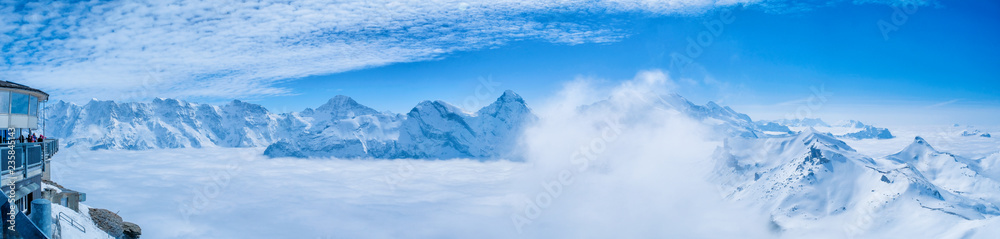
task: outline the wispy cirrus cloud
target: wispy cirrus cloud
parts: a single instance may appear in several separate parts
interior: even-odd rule
[[[48,90],[62,100],[78,101],[94,98],[121,100],[140,100],[152,97],[204,98],[232,98],[288,94],[290,89],[276,87],[276,83],[312,75],[335,73],[402,62],[411,62],[439,58],[448,53],[493,47],[520,40],[537,40],[566,44],[615,42],[629,34],[613,21],[592,20],[609,15],[639,13],[656,15],[697,13],[719,7],[777,2],[757,0],[625,0],[605,1],[583,0],[543,1],[504,0],[466,2],[453,0],[376,1],[231,1],[175,0],[171,1],[93,1],[69,3],[62,1],[0,1],[0,40],[4,54],[1,77]]]

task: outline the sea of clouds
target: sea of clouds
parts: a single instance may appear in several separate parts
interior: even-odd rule
[[[528,238],[770,237],[767,220],[746,206],[727,201],[707,178],[714,164],[710,157],[720,142],[706,139],[710,129],[674,110],[659,105],[657,95],[669,92],[672,85],[663,72],[648,71],[614,88],[598,88],[585,79],[567,83],[563,90],[533,109],[541,118],[523,134],[524,161],[416,160],[268,159],[260,154],[262,149],[213,148],[136,151],[88,151],[69,149],[54,158],[53,179],[67,187],[88,193],[88,205],[110,209],[143,227],[144,238]]]

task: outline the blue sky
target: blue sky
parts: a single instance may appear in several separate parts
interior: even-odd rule
[[[830,108],[845,106],[926,108],[934,105],[997,108],[1000,104],[1000,47],[994,42],[1000,42],[1000,6],[995,2],[945,2],[938,6],[920,7],[886,40],[879,28],[878,21],[890,22],[895,8],[876,4],[842,4],[805,11],[774,14],[755,8],[734,8],[732,24],[726,25],[722,34],[695,61],[705,69],[671,69],[670,53],[684,51],[687,46],[686,38],[706,30],[702,22],[718,19],[717,11],[695,16],[646,17],[640,16],[617,16],[612,20],[628,22],[628,31],[634,34],[619,42],[569,45],[532,41],[517,42],[493,49],[454,53],[439,60],[399,64],[337,74],[310,77],[286,83],[281,86],[297,89],[300,95],[265,98],[260,101],[278,107],[289,105],[290,110],[313,106],[333,94],[349,95],[372,107],[404,112],[422,99],[442,99],[463,106],[482,78],[487,78],[519,93],[529,100],[540,100],[560,88],[562,83],[581,76],[611,82],[631,79],[638,71],[646,69],[665,69],[678,81],[680,93],[699,104],[710,100],[752,111],[778,111],[797,108],[781,107],[810,96],[813,88],[822,88],[831,94]],[[782,112],[761,112],[773,118]],[[707,77],[719,83],[706,83]],[[480,106],[490,103],[480,100]]]
[[[919,121],[941,123],[988,124],[1000,115],[1000,10],[996,1],[921,1],[912,12],[897,1],[811,1],[793,4],[783,1],[662,1],[572,1],[568,3],[501,1],[470,4],[451,1],[403,1],[395,5],[327,4],[304,1],[296,5],[275,3],[252,6],[230,3],[201,12],[211,1],[181,1],[181,5],[114,3],[90,6],[72,5],[48,8],[26,4],[4,4],[4,37],[10,40],[3,48],[15,54],[5,56],[4,77],[50,90],[57,98],[82,103],[89,99],[144,100],[154,97],[173,97],[191,101],[218,103],[234,99],[244,99],[283,113],[318,106],[337,94],[347,95],[375,109],[406,112],[419,101],[441,99],[471,110],[489,103],[505,89],[515,90],[530,102],[542,101],[570,80],[584,78],[610,86],[633,77],[638,71],[659,69],[669,73],[679,93],[699,104],[712,100],[759,118],[781,118],[800,108],[816,88],[830,94],[827,101],[812,116],[835,120],[856,119],[888,123]],[[672,53],[684,54],[690,39],[709,31],[703,23],[717,20],[727,11],[733,17],[688,68],[671,66]],[[485,99],[475,97],[482,80],[499,83],[498,89]],[[890,23],[895,30],[883,35],[878,22]]]

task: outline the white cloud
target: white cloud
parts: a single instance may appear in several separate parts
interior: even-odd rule
[[[589,85],[587,81],[572,82],[561,92],[536,109],[540,121],[528,129],[522,138],[526,151],[526,158],[533,167],[517,184],[525,200],[512,217],[521,216],[529,222],[520,226],[526,238],[763,238],[773,237],[768,230],[767,219],[737,203],[726,201],[715,185],[707,181],[713,166],[712,153],[721,143],[702,138],[712,134],[711,129],[673,109],[664,108],[655,102],[658,96],[672,91],[674,84],[662,71],[645,71],[637,74],[634,80],[625,82],[611,89],[603,90]],[[567,183],[558,183],[562,190],[555,190],[560,175],[569,175]],[[601,104],[580,109],[596,100],[603,100]],[[537,217],[532,211],[532,207],[538,207]],[[546,206],[546,197],[553,198]]]
[[[5,55],[0,77],[48,90],[59,98],[77,101],[95,97],[103,99],[146,99],[152,97],[219,97],[226,98],[286,94],[290,90],[274,86],[277,82],[312,75],[334,73],[401,62],[409,62],[438,58],[447,53],[496,46],[518,40],[533,39],[566,44],[616,41],[628,35],[611,23],[592,19],[607,13],[639,12],[657,14],[684,14],[701,12],[711,8],[758,2],[759,0],[619,0],[604,1],[574,0],[525,1],[521,0],[464,1],[451,0],[373,1],[246,1],[175,0],[171,1],[96,1],[69,3],[59,1],[0,3],[0,37]],[[591,19],[583,22],[541,16],[573,15],[575,19]]]

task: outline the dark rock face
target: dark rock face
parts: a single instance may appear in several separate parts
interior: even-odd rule
[[[290,143],[285,141],[281,141],[268,146],[263,154],[272,157],[292,157],[305,158],[306,156]]]
[[[124,222],[123,225],[123,238],[126,239],[139,239],[141,235],[141,228],[136,224],[129,222]]]
[[[121,238],[124,232],[123,225],[123,221],[121,217],[115,213],[105,209],[90,208],[89,213],[92,219],[97,226],[97,227],[106,232],[113,237],[117,238]]]
[[[89,211],[90,216],[97,227],[106,232],[111,236],[115,238],[126,239],[139,239],[141,235],[141,228],[136,224],[129,222],[124,222],[122,218],[115,213],[105,209],[90,208]]]

